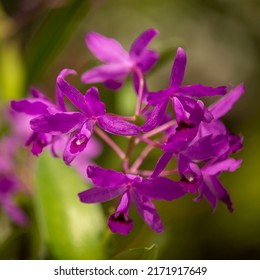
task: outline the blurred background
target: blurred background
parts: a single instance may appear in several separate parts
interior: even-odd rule
[[[161,54],[159,63],[147,78],[149,89],[155,91],[168,86],[172,63],[177,46],[183,46],[187,53],[188,61],[184,84],[200,83],[213,86],[245,83],[246,93],[237,103],[224,120],[230,131],[244,134],[244,149],[239,155],[243,160],[242,168],[233,173],[223,174],[221,180],[230,192],[236,210],[231,215],[221,202],[217,210],[214,214],[205,200],[195,204],[192,194],[172,203],[155,203],[165,226],[165,232],[159,235],[153,232],[145,225],[134,209],[130,212],[135,222],[134,230],[127,236],[111,235],[107,229],[106,220],[116,204],[114,202],[101,205],[83,205],[78,202],[77,193],[85,189],[87,184],[71,169],[65,166],[61,160],[51,158],[47,153],[36,158],[30,156],[28,151],[24,149],[16,159],[18,171],[25,187],[17,196],[16,200],[29,218],[29,225],[25,227],[17,226],[9,220],[4,211],[0,207],[0,259],[85,259],[136,258],[181,259],[260,259],[260,124],[260,102],[259,98],[260,78],[260,0],[160,0],[85,1],[69,0],[0,0],[0,82],[1,138],[8,132],[8,126],[5,120],[5,109],[11,99],[19,99],[28,95],[28,87],[34,85],[54,100],[56,77],[63,68],[73,68],[81,74],[98,63],[85,46],[85,34],[90,31],[95,31],[116,39],[128,50],[134,39],[147,28],[156,28],[161,32],[154,40],[151,46]],[[108,103],[108,111],[115,111],[120,114],[133,114],[135,96],[129,80],[123,89],[115,93],[105,90],[102,85],[98,85],[102,100]],[[102,155],[97,158],[97,162],[103,167],[120,168],[120,162],[104,145]],[[73,84],[84,92],[88,87],[81,84],[78,77],[73,79]],[[128,250],[134,248],[144,248],[136,250]]]

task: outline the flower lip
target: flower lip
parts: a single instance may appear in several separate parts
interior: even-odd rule
[[[123,212],[116,212],[110,216],[108,220],[108,224],[110,229],[113,233],[118,233],[122,235],[126,235],[127,234],[132,230],[133,226],[133,220],[129,217],[127,213]]]

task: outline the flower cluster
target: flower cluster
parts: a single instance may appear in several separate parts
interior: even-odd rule
[[[186,64],[186,54],[183,48],[178,48],[172,68],[169,87],[156,92],[149,91],[145,80],[146,75],[159,59],[158,53],[148,47],[153,38],[158,34],[158,30],[150,29],[141,34],[134,42],[128,52],[115,40],[93,32],[87,33],[86,42],[89,49],[103,64],[87,71],[81,77],[84,84],[103,83],[108,89],[117,90],[122,87],[128,75],[131,76],[137,96],[136,110],[132,116],[122,116],[112,113],[108,113],[96,87],[91,87],[83,94],[66,80],[66,76],[77,74],[73,69],[63,69],[57,78],[56,105],[37,90],[32,90],[32,97],[17,101],[12,101],[11,108],[17,112],[24,113],[29,116],[32,133],[26,145],[32,145],[32,154],[39,155],[45,146],[49,146],[54,156],[58,156],[56,149],[60,142],[64,143],[62,150],[63,159],[67,165],[71,165],[87,150],[95,134],[114,150],[122,163],[122,171],[107,169],[80,161],[94,187],[79,193],[80,201],[84,203],[95,203],[108,201],[120,196],[118,207],[108,220],[109,229],[114,233],[129,234],[134,224],[129,215],[131,201],[147,225],[160,234],[163,230],[163,226],[152,200],[161,200],[172,201],[189,193],[197,194],[196,202],[205,197],[214,210],[219,200],[224,202],[230,211],[234,211],[228,191],[222,186],[219,177],[223,171],[234,171],[241,166],[241,160],[229,157],[242,148],[242,137],[229,132],[221,119],[232,107],[244,92],[244,86],[241,84],[236,87],[212,87],[200,84],[182,85]],[[153,149],[161,149],[162,155],[154,165],[154,170],[144,170],[140,168]],[[122,150],[109,134],[125,137],[128,142],[126,152]],[[201,98],[221,95],[219,100],[206,108]],[[137,158],[133,160],[133,150],[140,143],[145,143],[145,147]],[[65,97],[78,110],[68,111],[65,104]],[[168,167],[172,160],[177,162],[176,168]],[[179,181],[172,180],[172,174],[179,174]],[[171,107],[168,111],[169,103]]]
[[[20,130],[20,124],[24,121],[20,119],[18,120],[15,115],[6,114],[6,122],[12,124],[12,130],[0,138],[0,206],[15,224],[22,226],[26,226],[28,223],[28,219],[26,215],[16,202],[16,195],[23,193],[23,185],[20,177],[17,173],[17,155],[21,147],[20,141],[24,136],[25,129]],[[3,121],[4,117],[5,116],[1,116]]]

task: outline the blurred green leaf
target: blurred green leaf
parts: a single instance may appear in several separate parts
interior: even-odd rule
[[[156,260],[158,257],[158,248],[154,243],[151,247],[145,248],[138,248],[130,249],[117,255],[112,259],[121,260]]]
[[[59,259],[100,259],[105,257],[104,248],[102,239],[105,227],[105,223],[102,211],[99,205],[89,205],[81,203],[78,198],[77,194],[86,189],[86,185],[76,172],[75,170],[65,165],[62,160],[54,158],[48,154],[44,154],[39,157],[36,175],[36,209],[40,223],[40,228],[43,233],[43,237],[48,245],[52,256]]]
[[[70,2],[71,4],[48,11],[44,19],[36,31],[34,37],[28,43],[26,57],[28,73],[28,83],[34,83],[47,69],[50,64],[57,56],[66,42],[71,38],[73,33],[80,22],[84,18],[88,12],[90,4],[90,0],[82,1],[75,0]]]
[[[25,81],[25,74],[23,62],[21,58],[19,47],[16,41],[10,42],[3,42],[0,46],[0,74],[1,72],[0,79],[0,99],[7,101],[13,99],[19,99],[23,94],[24,87]]]

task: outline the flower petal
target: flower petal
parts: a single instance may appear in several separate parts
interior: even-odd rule
[[[126,177],[123,173],[119,172],[109,169],[104,169],[97,166],[89,165],[87,169],[87,173],[88,177],[92,180],[93,184],[99,187],[108,187],[108,188],[117,186],[121,185],[121,186],[125,184],[127,181]]]
[[[225,115],[227,112],[231,110],[231,109],[235,103],[242,95],[245,91],[245,88],[243,84],[241,84],[231,90],[230,91],[227,95],[219,100],[215,103],[210,106],[209,109],[216,120],[217,119],[218,119]]]
[[[159,54],[155,51],[149,50],[145,50],[142,55],[138,58],[137,62],[136,62],[138,67],[140,67],[143,73],[145,73],[147,72],[155,65],[159,58]]]
[[[89,32],[86,37],[86,44],[92,53],[100,60],[104,62],[127,62],[130,60],[129,55],[122,47],[120,43],[115,40],[111,38],[106,37],[98,33],[94,32]]]
[[[28,219],[24,212],[10,199],[9,198],[5,198],[2,202],[3,207],[8,215],[15,223],[19,225],[24,226],[28,225]]]
[[[133,43],[131,46],[130,50],[130,54],[131,58],[135,58],[141,55],[151,41],[159,32],[158,30],[154,29],[148,29],[138,36],[138,37]]]
[[[149,197],[150,199],[157,200],[165,200],[169,201],[180,198],[186,194],[181,187],[179,182],[176,182],[170,179],[162,177],[158,177],[156,178],[151,178],[145,179],[140,183],[135,183],[134,186],[136,187],[136,191],[145,196]]]
[[[76,71],[75,71],[71,69],[63,69],[58,76],[57,80],[56,81],[57,86],[56,87],[56,96],[57,102],[59,106],[60,109],[65,112],[67,111],[66,108],[65,104],[64,99],[63,93],[58,84],[58,78],[60,78],[64,79],[69,75],[75,75],[77,74]]]
[[[139,194],[135,191],[131,191],[131,196],[137,210],[147,225],[152,228],[152,229],[158,233],[160,233],[164,230],[162,222],[158,213],[157,212],[155,207],[151,201],[151,200],[144,196],[140,194]]]
[[[124,235],[128,234],[132,229],[134,224],[132,220],[129,216],[128,213],[130,205],[130,196],[129,191],[126,191],[122,196],[118,207],[115,213],[114,213],[110,216],[108,220],[108,224],[110,229],[112,233],[118,233]]]
[[[108,115],[103,115],[105,116],[99,116],[98,118],[98,122],[101,128],[102,128],[106,131],[112,134],[124,136],[134,136],[139,134],[140,128],[136,125],[128,122],[117,117]]]
[[[211,135],[215,136],[216,135],[223,135],[227,134],[227,130],[223,122],[218,120],[213,120],[212,122],[208,123],[202,122],[199,128],[199,135],[202,137],[206,136],[211,134]]]
[[[94,122],[91,120],[85,122],[82,126],[69,140],[66,145],[63,156],[63,159],[68,166],[73,160],[74,160],[77,155],[84,151],[87,146],[89,140],[92,135],[93,132]]]
[[[218,135],[214,137],[213,138],[211,134],[200,139],[188,147],[186,151],[185,150],[184,155],[192,160],[206,160],[213,157],[217,157],[223,155],[229,148],[229,144],[226,137],[222,135]]]
[[[169,163],[173,156],[173,153],[171,152],[165,152],[160,158],[157,163],[155,168],[151,177],[154,178],[160,175],[160,174],[166,167],[168,163]]]
[[[85,116],[83,114],[79,113],[72,113],[66,112],[68,113],[59,113],[52,115],[43,115],[35,118],[30,121],[30,123],[31,129],[37,132],[46,133],[50,133],[56,135],[71,132],[77,128],[82,125],[82,124],[85,120]]]
[[[63,70],[57,78],[57,86],[58,86],[60,91],[70,100],[72,104],[78,108],[80,110],[88,115],[90,115],[88,109],[87,104],[86,106],[85,100],[83,94],[65,80],[65,76],[63,71],[70,71],[70,74],[74,73],[74,70],[66,69],[64,70]]]
[[[81,78],[82,82],[87,84],[92,83],[97,83],[104,82],[112,80],[119,80],[123,81],[126,77],[131,71],[131,69],[129,66],[121,64],[110,64],[106,65],[103,65],[95,67],[90,70],[89,70],[82,74]]]
[[[186,65],[186,54],[183,48],[178,48],[177,51],[174,61],[171,74],[170,83],[170,87],[176,89],[180,87],[182,83],[184,76]]]
[[[224,86],[222,86],[214,88],[212,87],[199,84],[192,84],[194,85],[182,86],[179,88],[178,89],[178,93],[193,97],[205,97],[210,96],[225,95],[227,91],[227,88]]]
[[[162,90],[158,92],[150,92],[148,95],[147,99],[148,103],[154,106],[156,106],[158,103],[163,101],[167,99],[168,100],[169,100],[169,96],[171,92],[170,90]]]
[[[122,235],[126,235],[130,233],[132,229],[134,224],[133,220],[129,217],[128,213],[118,212],[116,212],[111,215],[110,216],[108,220],[108,225],[112,233],[118,233]]]
[[[117,80],[106,80],[104,83],[104,85],[107,89],[116,90],[120,89],[123,85],[124,83],[124,78],[120,80],[119,79]]]
[[[215,177],[217,176],[207,176],[206,178],[206,182],[208,187],[214,196],[218,199],[224,202],[227,206],[229,211],[232,212],[233,212],[233,208],[229,193],[228,192],[223,186],[220,181]]]
[[[203,182],[200,188],[199,189],[199,196],[194,199],[195,202],[198,202],[202,200],[202,199],[204,195],[207,201],[208,201],[211,206],[212,210],[215,211],[217,207],[217,199],[212,193],[204,182]]]
[[[24,113],[31,116],[43,114],[48,114],[48,106],[51,105],[40,101],[38,101],[31,99],[23,99],[19,101],[11,101],[11,108],[17,112]]]
[[[232,172],[241,167],[242,161],[241,159],[236,160],[232,158],[229,158],[223,161],[213,164],[209,164],[204,167],[203,167],[202,171],[204,174],[211,175],[216,175],[221,172],[226,171]]]
[[[145,123],[141,128],[142,131],[145,132],[151,131],[153,129],[158,126],[161,122],[164,116],[167,109],[168,103],[169,103],[168,100],[163,100],[163,101],[156,105],[155,107],[151,112]]]
[[[90,87],[92,88],[88,89],[85,95],[85,101],[89,109],[91,116],[101,116],[105,114],[106,112],[105,104],[100,100],[98,89],[95,87]]]
[[[108,188],[94,187],[90,189],[84,191],[78,194],[79,197],[81,202],[86,203],[100,203],[108,201],[113,199],[118,196],[122,194],[126,189],[124,186],[116,186],[112,188]]]

